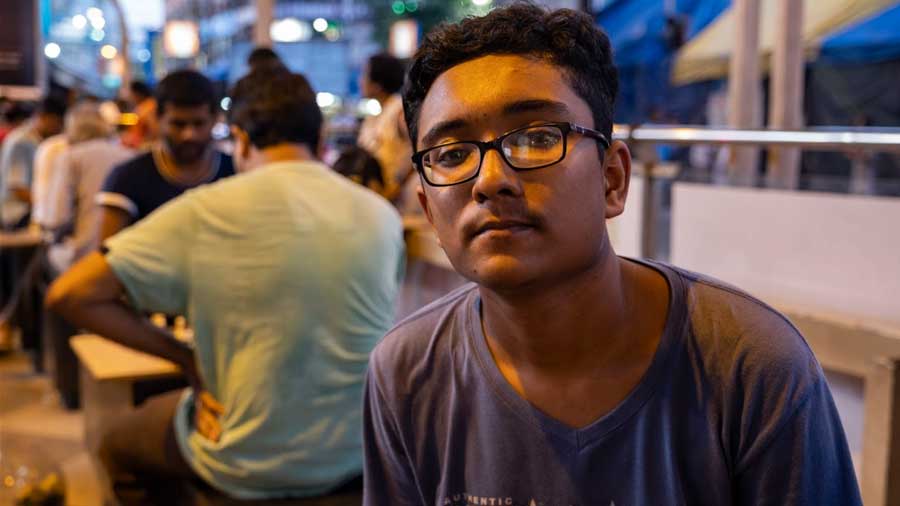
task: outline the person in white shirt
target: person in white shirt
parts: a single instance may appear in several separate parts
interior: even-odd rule
[[[377,100],[381,107],[381,113],[366,118],[361,125],[358,137],[358,144],[375,158],[381,166],[383,183],[381,194],[392,201],[397,198],[405,182],[413,172],[411,160],[412,151],[403,117],[403,110],[399,92],[403,84],[405,67],[402,61],[387,54],[377,54],[370,57],[360,80],[361,93],[365,97]]]

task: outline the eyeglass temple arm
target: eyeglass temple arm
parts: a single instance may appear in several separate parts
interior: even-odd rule
[[[577,133],[590,137],[594,138],[602,142],[604,149],[609,148],[610,142],[608,138],[602,133],[598,131],[581,126],[573,123],[569,123],[570,128]]]

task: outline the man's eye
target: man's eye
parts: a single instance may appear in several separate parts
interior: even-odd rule
[[[457,148],[450,148],[445,150],[441,150],[437,155],[436,160],[437,163],[444,166],[454,166],[463,163],[468,158],[470,151],[465,149]]]
[[[551,148],[557,145],[561,141],[561,137],[558,132],[543,130],[525,132],[518,140],[517,144],[524,147],[525,146],[535,148]]]

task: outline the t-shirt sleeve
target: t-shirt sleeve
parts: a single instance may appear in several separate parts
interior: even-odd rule
[[[737,504],[759,506],[850,506],[862,504],[854,470],[842,426],[835,406],[824,377],[820,375],[818,380],[764,448],[736,470]]]
[[[419,505],[424,504],[418,497],[414,476],[410,464],[410,457],[401,435],[400,426],[388,401],[383,396],[371,363],[365,384],[364,397],[363,427],[364,435],[364,506]]]
[[[195,228],[195,216],[193,202],[188,194],[169,202],[142,220],[105,241],[107,251],[106,258],[111,268],[124,286],[129,297],[135,306],[144,311],[185,314],[186,310],[188,276],[190,263],[189,250]]]
[[[130,170],[130,164],[124,164],[116,167],[112,170],[105,180],[100,191],[95,198],[95,203],[98,205],[111,207],[119,209],[128,213],[132,218],[136,218],[140,214],[137,205],[134,199],[134,184],[136,184],[134,171]]]

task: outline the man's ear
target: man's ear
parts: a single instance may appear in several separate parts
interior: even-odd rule
[[[424,185],[420,178],[420,183],[416,190],[417,197],[420,205],[424,212],[426,217],[430,224],[434,225],[432,214],[428,204],[428,200],[425,192]]]
[[[621,215],[624,211],[629,187],[631,171],[631,159],[630,152],[626,144],[621,141],[614,141],[610,147],[605,151],[603,168],[605,183],[606,217],[608,219]]]
[[[235,125],[230,126],[232,136],[235,140],[234,147],[235,147],[234,156],[243,160],[249,158],[251,146],[249,136],[246,131]]]

